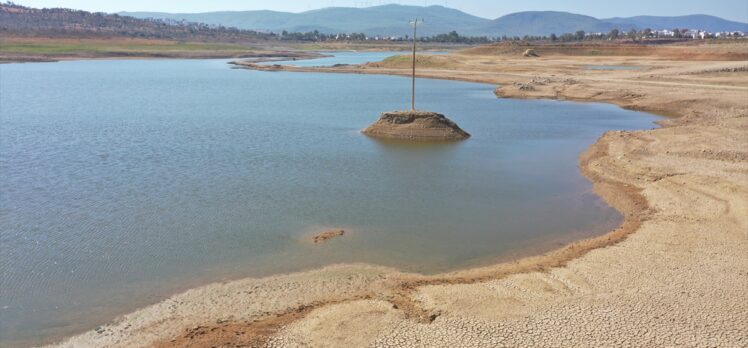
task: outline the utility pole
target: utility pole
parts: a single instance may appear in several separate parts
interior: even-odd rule
[[[415,19],[410,22],[413,27],[413,43],[412,66],[412,88],[411,107],[411,111],[415,111],[415,87],[416,77],[415,73],[416,61],[416,54],[417,32],[417,26],[419,23],[423,23],[423,19]]]

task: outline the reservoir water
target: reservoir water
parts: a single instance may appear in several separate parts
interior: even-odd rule
[[[316,59],[292,60],[288,61],[264,62],[259,64],[266,65],[281,64],[286,65],[290,65],[302,67],[314,67],[331,66],[337,64],[362,64],[370,62],[378,62],[392,56],[407,54],[409,52],[397,51],[384,51],[362,52],[349,52],[319,52],[331,57],[328,57]],[[428,52],[424,54],[445,54],[442,52]]]
[[[189,287],[216,281],[302,270],[339,262],[365,262],[430,273],[483,264],[521,254],[546,250],[568,241],[606,232],[621,222],[621,216],[595,196],[578,169],[578,155],[606,130],[653,128],[656,117],[603,104],[496,99],[491,85],[419,79],[419,107],[447,114],[473,136],[465,142],[413,145],[376,141],[358,133],[382,112],[409,106],[409,79],[389,76],[272,72],[231,69],[226,60],[104,60],[0,65],[0,346],[45,342],[88,329]],[[348,233],[321,246],[309,242],[311,234],[329,228],[344,228]]]

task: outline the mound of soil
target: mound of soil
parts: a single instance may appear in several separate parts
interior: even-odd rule
[[[433,112],[423,111],[395,111],[382,113],[379,119],[374,123],[362,131],[362,133],[373,137],[389,139],[415,140],[424,141],[446,141],[463,140],[469,138],[470,134],[461,129],[457,124],[441,114]]]

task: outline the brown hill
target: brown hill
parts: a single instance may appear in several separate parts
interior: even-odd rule
[[[60,8],[42,9],[31,8],[10,3],[0,3],[0,36],[48,37],[61,38],[126,38],[221,42],[254,42],[272,37],[274,35],[247,30],[179,21],[171,21],[147,19],[141,19],[113,14],[98,13]]]

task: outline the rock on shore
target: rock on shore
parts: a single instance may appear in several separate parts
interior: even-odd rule
[[[469,138],[470,134],[461,129],[457,124],[443,115],[438,113],[425,111],[393,111],[382,113],[377,121],[362,131],[362,133],[373,137],[391,139],[418,140],[461,140]]]

